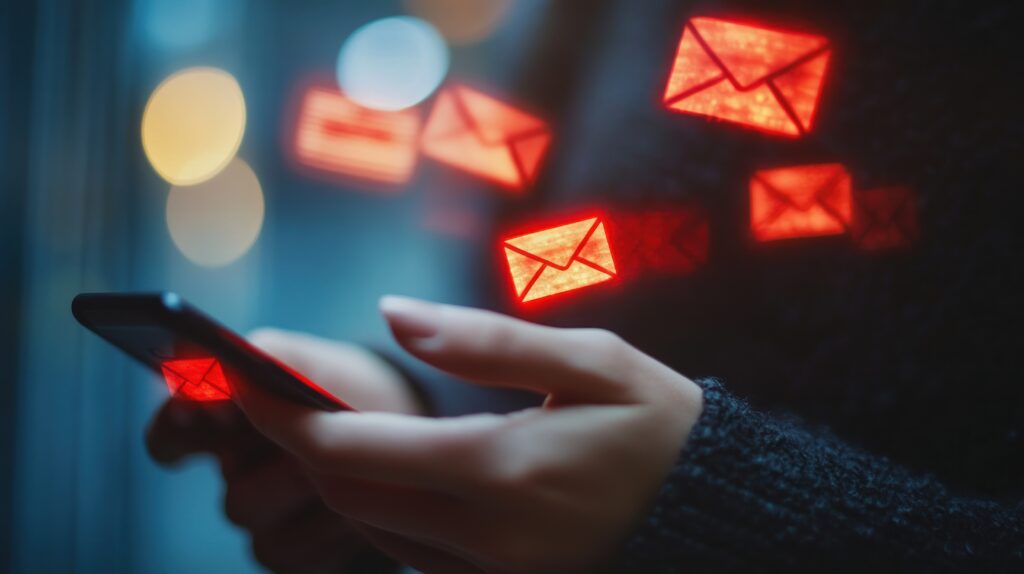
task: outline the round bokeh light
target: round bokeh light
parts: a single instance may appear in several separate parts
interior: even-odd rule
[[[393,111],[410,107],[425,99],[436,90],[446,75],[449,64],[448,48],[443,38],[433,26],[419,18],[409,17],[390,17],[371,22],[356,30],[342,45],[337,62],[337,78],[342,91],[354,101],[368,108]]]
[[[245,131],[246,115],[244,96],[238,83],[232,75],[220,69],[202,67],[182,70],[166,78],[154,91],[148,101],[143,114],[141,131],[143,148],[150,162],[159,175],[174,185],[192,185],[211,178],[231,162],[240,145]]]
[[[246,253],[258,238],[264,218],[264,198],[258,178],[246,162],[236,158],[214,177],[197,185],[185,187],[175,186],[171,188],[166,204],[166,221],[172,240],[182,254],[191,261],[206,268],[226,265],[236,260]]]

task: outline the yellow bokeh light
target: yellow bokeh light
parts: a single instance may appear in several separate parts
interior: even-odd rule
[[[490,36],[509,8],[512,0],[404,0],[405,8],[409,13],[428,21],[436,27],[450,44],[470,44],[478,42]]]
[[[248,251],[259,235],[264,217],[264,198],[258,178],[246,162],[236,158],[213,178],[193,186],[175,186],[171,188],[166,204],[166,219],[171,238],[181,253],[191,261],[201,266],[212,267],[226,265],[238,259]]]
[[[151,164],[161,177],[175,185],[194,185],[212,177],[229,164],[239,148],[245,131],[246,115],[244,96],[238,83],[232,75],[216,68],[201,67],[182,70],[166,78],[153,92],[148,101],[143,114],[141,132],[143,148]]]

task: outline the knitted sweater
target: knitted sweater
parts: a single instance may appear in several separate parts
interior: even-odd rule
[[[852,448],[823,430],[811,432],[797,422],[770,417],[752,410],[745,402],[729,394],[717,380],[703,378],[704,411],[652,509],[623,552],[621,570],[628,572],[778,571],[857,572],[871,571],[1024,571],[1024,503],[997,502],[954,495],[934,477],[911,473],[886,459]]]

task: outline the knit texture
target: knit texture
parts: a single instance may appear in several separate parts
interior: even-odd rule
[[[1024,572],[1024,525],[1022,505],[956,497],[930,475],[914,475],[884,458],[864,453],[839,441],[824,430],[809,431],[794,420],[782,420],[754,411],[743,401],[729,394],[717,380],[703,379],[704,411],[646,520],[624,548],[620,570],[626,572],[667,572],[813,570],[820,572],[869,571],[961,571]]]

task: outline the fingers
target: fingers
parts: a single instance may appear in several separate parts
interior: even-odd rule
[[[247,415],[259,431],[296,456],[315,472],[400,485],[449,489],[458,488],[467,465],[472,465],[482,443],[478,437],[491,435],[500,423],[500,417],[483,415],[445,419],[435,419],[387,413],[321,412],[281,400],[251,385],[238,385],[237,397]]]
[[[406,536],[439,542],[446,545],[461,546],[480,525],[474,518],[475,513],[466,507],[467,503],[442,493],[354,480],[340,480],[332,476],[319,481],[314,477],[323,500],[335,511],[358,522]]]
[[[363,526],[359,529],[370,542],[384,552],[398,561],[426,574],[480,574],[483,570],[462,559],[444,551],[377,528]]]
[[[227,436],[249,425],[237,411],[237,407],[230,403],[217,404],[201,403],[174,398],[165,403],[154,417],[150,424],[146,434],[146,447],[152,457],[159,463],[165,465],[174,465],[190,455],[206,452],[214,453],[221,447]]]
[[[343,568],[366,544],[362,536],[352,529],[347,520],[329,510],[322,503],[309,506],[289,519],[280,521],[271,527],[252,534],[252,552],[260,563],[274,572],[291,573],[327,574],[347,571]]]
[[[400,373],[385,361],[374,354],[359,347],[306,334],[262,327],[250,333],[248,337],[252,343],[305,376],[333,394],[342,398],[361,411],[381,411],[414,413],[422,411],[422,407]]]
[[[537,325],[491,312],[456,306],[435,304],[401,297],[388,296],[381,299],[380,307],[397,340],[406,350],[427,363],[473,382],[526,389],[556,396],[559,403],[580,401],[593,402],[631,402],[637,390],[623,382],[636,379],[636,371],[652,360],[608,332],[591,329],[559,329]]]
[[[258,532],[281,522],[304,507],[318,500],[317,490],[310,479],[304,474],[299,463],[289,456],[283,454],[257,468],[228,481],[224,501],[225,515],[234,523],[252,532]]]

